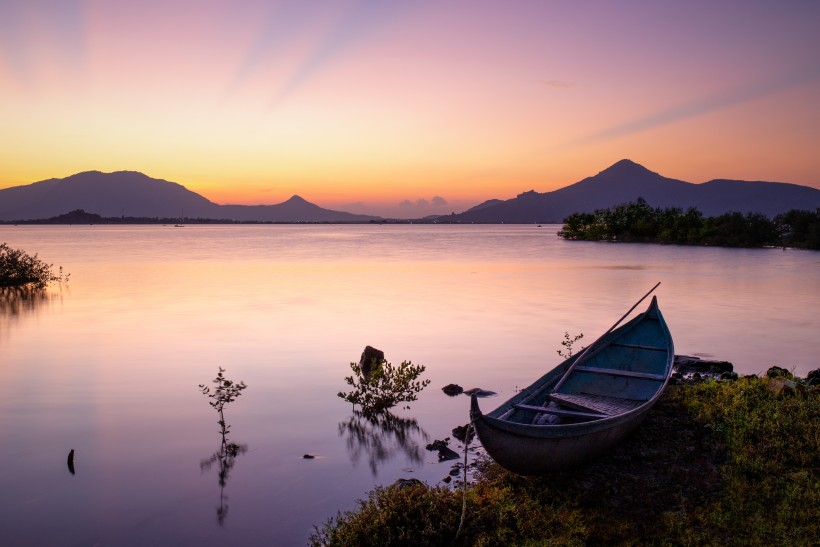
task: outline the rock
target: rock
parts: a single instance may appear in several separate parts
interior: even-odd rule
[[[771,366],[767,371],[766,375],[770,378],[778,378],[782,377],[787,378],[794,378],[791,372],[784,368],[776,366]]]
[[[710,360],[702,359],[698,357],[690,356],[676,355],[674,360],[673,371],[673,380],[677,380],[680,383],[693,383],[705,379],[719,379],[723,373],[732,373],[734,368],[732,363],[726,361]]]
[[[466,424],[462,426],[458,426],[452,430],[453,437],[454,437],[461,442],[464,443],[468,442],[467,436],[469,433],[469,442],[474,438],[474,431],[470,424]]]
[[[457,459],[460,457],[458,453],[449,448],[448,444],[446,440],[436,440],[432,443],[427,445],[426,448],[429,451],[438,451],[438,455],[439,461],[443,461],[448,460]]]
[[[399,478],[394,482],[392,486],[398,490],[401,490],[407,488],[418,486],[423,486],[423,483],[418,479],[413,478],[409,479]]]
[[[308,454],[304,454],[303,457],[303,459],[314,459],[317,457],[314,455]]]
[[[368,345],[365,348],[360,359],[359,364],[364,378],[368,379],[372,373],[385,359],[384,352]]]
[[[442,479],[442,482],[446,483],[450,483],[452,480],[452,478],[449,474]]]
[[[480,398],[494,396],[498,394],[492,391],[486,390],[479,388],[472,388],[472,389],[464,391],[464,394],[469,395],[475,395]]]
[[[451,383],[443,387],[442,390],[446,395],[451,396],[456,396],[464,392],[464,389],[460,386],[456,384]]]
[[[733,364],[729,362],[725,361],[711,361],[709,371],[720,374],[728,372],[733,372]]]
[[[814,386],[820,385],[820,368],[809,372],[806,377],[806,380],[809,385]]]
[[[449,473],[450,476],[457,476],[462,473],[461,472],[460,469],[456,468],[453,468]]]
[[[790,395],[794,395],[797,385],[794,381],[780,378],[773,378],[767,385],[767,389],[778,396],[782,395],[786,396]]]
[[[738,379],[738,374],[732,371],[726,371],[721,374],[720,377],[721,380],[726,380],[733,381]]]
[[[709,367],[709,362],[701,359],[701,358],[692,356],[676,355],[674,358],[674,367],[682,371],[706,371]]]

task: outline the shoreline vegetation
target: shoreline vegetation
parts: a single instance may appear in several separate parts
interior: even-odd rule
[[[166,225],[179,226],[183,224],[231,225],[294,224],[391,224],[436,223],[432,219],[394,219],[335,221],[262,221],[191,217],[133,217],[129,216],[115,217],[104,217],[98,214],[86,212],[80,208],[67,213],[48,218],[34,219],[24,219],[9,221],[0,221],[0,225]]]
[[[642,197],[635,201],[588,213],[575,213],[565,218],[558,236],[566,240],[674,244],[678,245],[756,248],[770,247],[820,250],[820,208],[815,211],[792,209],[771,219],[762,214],[734,212],[707,218],[696,208],[652,208]],[[194,225],[346,224],[456,224],[446,216],[415,219],[384,219],[364,221],[242,221],[230,219],[196,218],[107,217],[79,209],[50,218],[8,221],[0,221],[0,225],[165,225],[179,227],[189,224]]]
[[[731,247],[785,247],[820,250],[820,209],[812,211],[794,209],[770,219],[763,214],[733,212],[714,217],[705,217],[697,208],[690,208],[685,211],[679,208],[652,208],[642,197],[634,202],[618,205],[613,208],[599,209],[592,213],[575,213],[566,218],[558,236],[568,240],[628,242]]]
[[[31,255],[20,249],[13,249],[3,242],[0,246],[0,290],[19,289],[44,289],[50,282],[63,283],[67,282],[70,274],[64,274],[60,266],[57,275],[52,270],[53,265],[40,260],[37,254]]]
[[[539,477],[518,477],[485,458],[479,459],[476,479],[465,490],[401,480],[389,487],[377,487],[351,511],[341,513],[315,529],[308,542],[313,546],[360,545],[435,545],[736,544],[813,544],[820,533],[820,370],[814,371],[805,380],[793,377],[787,370],[774,366],[765,377],[749,376],[733,380],[712,380],[672,385],[636,432],[607,454],[582,467]]]

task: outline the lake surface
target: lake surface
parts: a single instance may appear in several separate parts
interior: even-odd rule
[[[413,477],[437,485],[451,468],[423,447],[468,421],[468,397],[445,397],[440,388],[449,383],[495,390],[500,397],[483,401],[488,411],[558,363],[564,333],[584,333],[587,344],[605,331],[658,280],[663,283],[656,292],[679,354],[697,354],[732,361],[738,373],[762,373],[775,363],[802,375],[820,366],[820,252],[569,242],[556,238],[558,226],[319,226],[0,226],[0,241],[34,254],[72,274],[69,283],[35,299],[0,299],[0,482],[4,545],[303,545],[311,529],[340,510],[348,510],[375,485]],[[336,396],[366,344],[380,348],[394,365],[406,360],[426,366],[431,385],[390,424],[370,424],[354,415],[350,405]],[[196,386],[212,381],[219,367],[250,387],[225,409],[232,440],[245,446],[220,488],[219,465],[204,465],[219,447],[217,416]],[[66,456],[75,449],[75,474],[68,472]]]

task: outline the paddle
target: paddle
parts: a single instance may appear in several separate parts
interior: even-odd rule
[[[557,384],[553,387],[552,392],[556,393],[566,380],[577,364],[582,361],[585,355],[600,341],[616,328],[633,310],[661,284],[659,281],[655,286],[642,297],[611,327],[602,335],[586,348],[581,353],[567,370]]]

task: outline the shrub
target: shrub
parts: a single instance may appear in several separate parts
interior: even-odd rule
[[[360,405],[364,414],[379,413],[401,402],[408,402],[417,400],[417,394],[430,383],[430,380],[417,380],[426,368],[422,365],[414,365],[409,361],[404,361],[397,368],[385,360],[374,363],[374,369],[366,373],[360,364],[354,363],[349,364],[355,375],[345,377],[346,383],[354,388],[350,393],[339,392],[338,396],[355,405]]]
[[[223,374],[226,370],[219,366],[217,377],[212,381],[215,385],[212,392],[210,387],[201,384],[198,386],[201,392],[212,400],[209,404],[218,412],[220,420],[217,422],[221,428],[220,432],[223,440],[223,446],[227,446],[226,440],[230,427],[225,421],[224,414],[224,406],[229,403],[233,402],[240,396],[242,391],[247,387],[243,381],[235,382],[226,378]]]
[[[21,250],[11,248],[4,242],[0,247],[0,288],[29,286],[43,288],[51,282],[64,282],[68,281],[69,274],[63,274],[60,267],[59,274],[55,275],[52,271],[52,265],[41,261],[36,254],[32,256]]]

